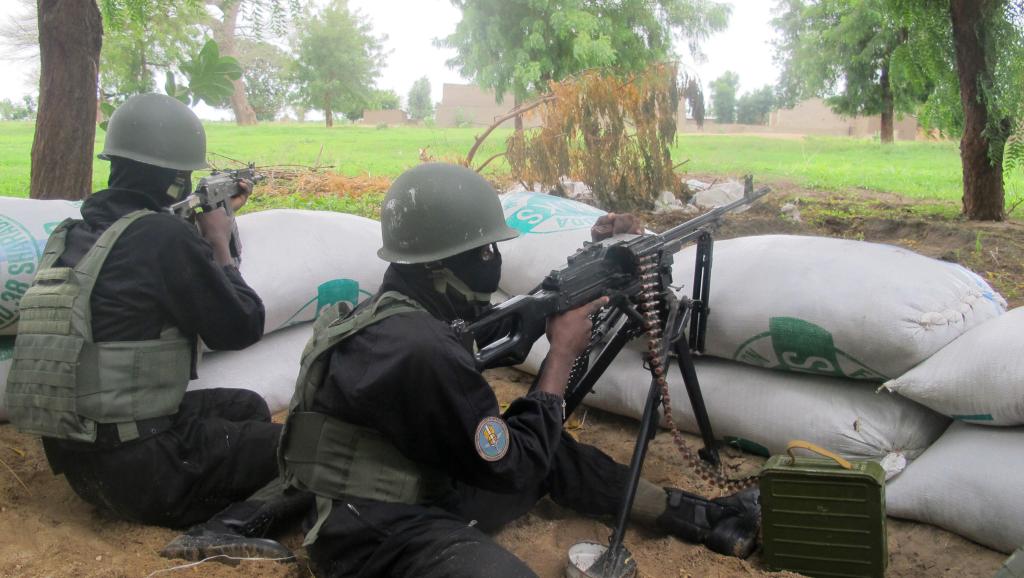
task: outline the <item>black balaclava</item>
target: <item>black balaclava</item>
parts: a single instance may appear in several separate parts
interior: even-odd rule
[[[121,157],[111,157],[111,166],[108,181],[108,187],[142,192],[154,200],[161,206],[167,206],[191,192],[190,172],[165,168],[139,162]]]
[[[483,256],[483,248],[476,248],[456,255],[442,261],[443,266],[448,269],[472,291],[481,294],[490,294],[497,291],[501,275],[502,259],[496,244],[489,245],[491,257],[485,260]]]

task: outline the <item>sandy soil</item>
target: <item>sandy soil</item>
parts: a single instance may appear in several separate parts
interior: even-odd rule
[[[235,566],[208,562],[199,567],[170,570],[176,563],[160,558],[156,552],[177,533],[104,518],[74,495],[63,478],[51,475],[38,440],[18,433],[6,424],[0,430],[0,576],[136,577],[141,576],[312,576],[296,530],[282,540],[299,553],[298,563],[243,562]],[[761,205],[729,219],[718,238],[771,232],[839,236],[899,244],[930,256],[961,262],[984,274],[1016,306],[1024,305],[1024,227],[1019,223],[977,224],[914,216],[909,203],[900,197],[859,192],[850,196],[826,194],[782,185]],[[888,523],[889,577],[990,577],[1006,557],[935,527],[890,519]],[[568,547],[581,540],[606,541],[611,530],[602,522],[583,518],[544,500],[530,514],[505,528],[496,539],[529,563],[543,578],[561,576]],[[722,557],[701,548],[641,529],[631,529],[626,542],[638,561],[641,576],[653,578],[759,576],[794,576],[765,572],[759,556],[743,561]],[[653,441],[644,473],[652,482],[715,496],[716,491],[687,470],[665,431]],[[597,445],[622,462],[629,460],[636,433],[635,421],[591,410],[578,434],[583,441]],[[510,369],[488,374],[501,400],[510,401],[524,392],[531,378]],[[726,461],[734,477],[755,472],[763,459],[727,451]],[[779,206],[793,199],[802,198],[803,223],[779,220]],[[686,217],[661,215],[649,218],[652,228],[665,227]],[[845,216],[851,206],[871,209]],[[686,436],[693,448],[698,439]]]

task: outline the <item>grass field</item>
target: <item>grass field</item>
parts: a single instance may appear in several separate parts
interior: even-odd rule
[[[687,160],[685,171],[700,174],[735,175],[751,172],[758,181],[788,180],[804,187],[828,190],[870,190],[895,193],[915,198],[957,200],[961,197],[961,170],[957,142],[900,142],[885,147],[872,140],[819,137],[796,139],[777,139],[753,136],[681,135],[673,152],[676,162]],[[211,161],[221,166],[231,166],[221,155],[262,165],[298,164],[311,165],[318,161],[345,175],[394,176],[419,162],[419,152],[422,147],[438,160],[461,157],[468,151],[480,129],[384,128],[341,126],[330,129],[314,124],[272,124],[241,128],[229,123],[206,124]],[[0,196],[27,196],[33,124],[25,122],[0,122]],[[477,156],[479,162],[502,149],[508,130],[494,132]],[[1024,195],[1024,170],[1007,175],[1007,199]],[[104,187],[107,171],[105,162],[96,160],[94,167],[94,190]],[[496,172],[508,171],[501,161],[492,164]],[[96,151],[101,150],[103,133],[98,131]]]

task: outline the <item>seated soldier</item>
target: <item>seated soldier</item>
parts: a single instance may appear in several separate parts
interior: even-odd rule
[[[577,442],[563,431],[563,396],[571,366],[589,342],[591,323],[587,316],[605,303],[605,299],[548,320],[550,351],[533,391],[514,401],[502,415],[490,385],[477,370],[472,353],[451,326],[456,320],[471,321],[482,312],[499,283],[502,260],[496,244],[518,234],[506,226],[495,190],[470,169],[443,164],[423,164],[402,174],[389,189],[382,207],[383,246],[379,257],[391,262],[379,293],[345,317],[337,310],[322,313],[305,353],[281,445],[282,472],[286,485],[317,494],[316,520],[306,537],[309,553],[321,576],[490,576],[533,576],[528,566],[486,536],[527,512],[543,495],[584,515],[615,515],[623,497],[629,470],[594,447]],[[746,557],[755,548],[759,518],[755,491],[709,501],[676,489],[664,489],[642,480],[630,518],[727,555]]]
[[[76,494],[111,517],[176,528],[201,524],[166,552],[171,556],[254,552],[281,558],[291,554],[275,541],[245,538],[265,532],[270,520],[300,500],[269,493],[270,500],[247,499],[277,476],[276,454],[280,425],[270,423],[269,409],[261,396],[248,390],[219,389],[185,392],[190,379],[195,378],[199,339],[213,349],[238,350],[257,342],[263,334],[264,304],[234,267],[228,245],[232,224],[222,208],[198,216],[201,237],[194,227],[164,210],[191,192],[191,171],[206,168],[204,128],[193,112],[182,103],[165,95],[147,94],[129,98],[111,117],[101,158],[111,161],[109,187],[90,196],[81,206],[82,220],[66,220],[51,235],[34,282],[23,299],[7,395],[11,420],[21,431],[41,435],[46,456],[54,474],[63,474]],[[240,208],[252,187],[244,182],[235,201]]]

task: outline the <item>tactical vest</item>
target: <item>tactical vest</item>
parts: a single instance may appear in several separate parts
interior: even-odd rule
[[[78,221],[69,219],[61,223],[49,238],[34,281],[20,301],[18,330],[12,363],[7,382],[7,403],[11,420],[21,431],[48,437],[89,442],[96,442],[97,424],[116,424],[120,442],[139,438],[138,421],[167,416],[176,413],[190,378],[192,345],[175,327],[165,329],[157,340],[94,343],[92,332],[91,294],[97,278],[111,249],[128,226],[152,211],[140,210],[124,216],[110,226],[74,268],[53,266],[65,249],[68,230]]]
[[[332,501],[351,496],[382,501],[412,504],[426,502],[450,490],[452,483],[447,475],[406,458],[392,442],[375,430],[355,425],[322,413],[311,411],[315,395],[323,383],[330,359],[328,354],[335,346],[369,326],[396,314],[426,310],[415,301],[397,292],[391,291],[383,294],[372,304],[351,314],[347,303],[341,302],[322,311],[314,325],[313,335],[302,353],[300,371],[279,447],[279,467],[285,486],[311,492],[317,495],[318,520],[306,537],[304,545],[313,544],[321,526],[330,514]]]

